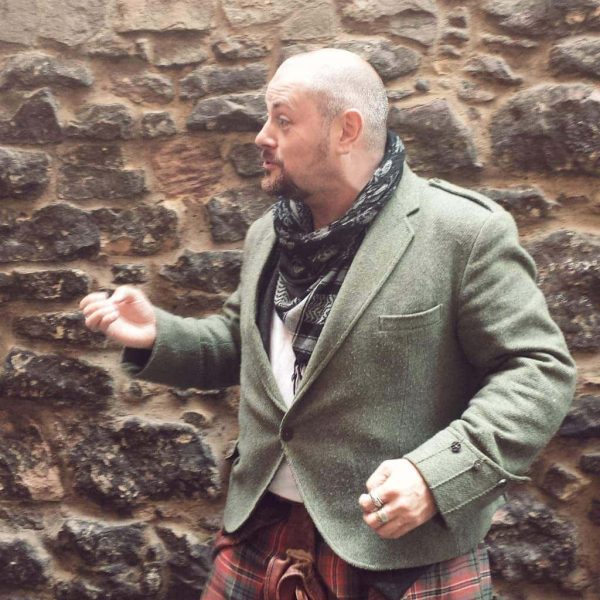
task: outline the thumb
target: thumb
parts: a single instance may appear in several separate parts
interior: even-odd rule
[[[378,487],[382,485],[389,477],[391,473],[390,467],[387,461],[382,462],[369,478],[366,483],[366,487],[369,492]]]

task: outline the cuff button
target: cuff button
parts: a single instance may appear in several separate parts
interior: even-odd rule
[[[454,441],[451,445],[451,451],[454,453],[459,453],[461,450],[461,443],[457,441]]]

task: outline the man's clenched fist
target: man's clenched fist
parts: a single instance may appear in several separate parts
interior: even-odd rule
[[[83,298],[80,303],[80,307],[85,317],[85,325],[93,331],[100,331],[112,339],[128,347],[151,349],[156,338],[156,320],[153,306],[144,293],[140,290],[127,286],[121,286],[109,297],[107,293],[101,292],[92,293]]]

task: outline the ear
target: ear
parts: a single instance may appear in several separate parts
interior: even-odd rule
[[[363,132],[364,122],[362,114],[357,109],[347,109],[338,117],[339,121],[337,135],[338,151],[342,154],[348,154],[361,138]]]

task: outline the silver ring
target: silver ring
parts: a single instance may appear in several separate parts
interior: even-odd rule
[[[378,520],[382,525],[384,525],[389,522],[389,518],[383,508],[381,508],[375,513]]]
[[[369,494],[370,498],[376,509],[380,509],[384,507],[384,503],[381,498],[375,491],[370,491]]]

